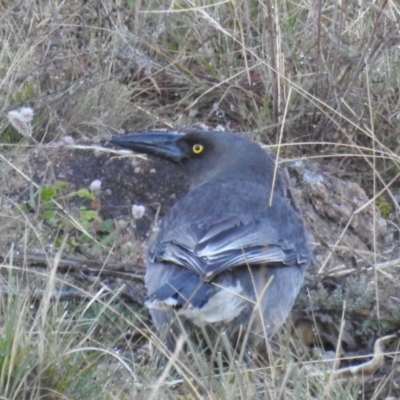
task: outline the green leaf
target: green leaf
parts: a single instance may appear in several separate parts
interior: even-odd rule
[[[101,239],[100,243],[104,246],[106,246],[110,244],[110,243],[114,243],[116,239],[116,234],[117,233],[113,232],[111,233],[110,233],[102,239]]]
[[[41,202],[48,202],[52,200],[56,195],[56,190],[55,186],[40,185],[40,198]]]
[[[109,233],[114,231],[114,224],[113,220],[109,219],[102,221],[101,224],[100,230],[101,232],[105,232]]]
[[[45,210],[43,213],[43,218],[47,220],[54,218],[56,215],[55,211],[53,210]]]
[[[54,185],[55,186],[57,190],[66,191],[68,186],[68,183],[65,181],[56,181]]]
[[[86,198],[91,200],[95,200],[96,196],[89,191],[89,190],[85,188],[82,188],[73,194],[81,198]]]
[[[93,210],[80,210],[80,215],[79,220],[82,221],[100,220],[100,218],[97,211]]]

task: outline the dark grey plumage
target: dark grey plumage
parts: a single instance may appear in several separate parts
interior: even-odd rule
[[[179,200],[164,217],[158,235],[149,248],[145,281],[148,292],[147,304],[158,330],[162,330],[174,322],[177,314],[187,329],[203,325],[212,326],[217,330],[224,329],[228,336],[234,337],[243,326],[257,337],[272,336],[287,318],[302,284],[304,273],[311,259],[311,252],[303,222],[287,200],[283,183],[279,174],[273,183],[274,163],[270,156],[255,143],[244,137],[227,133],[194,131],[183,135],[168,133],[132,134],[113,138],[111,142],[120,146],[164,158],[181,165],[190,181],[190,191]]]

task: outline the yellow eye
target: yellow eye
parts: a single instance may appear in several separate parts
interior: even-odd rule
[[[192,149],[193,153],[198,154],[200,154],[203,150],[204,149],[203,145],[199,144],[194,144],[192,147]]]

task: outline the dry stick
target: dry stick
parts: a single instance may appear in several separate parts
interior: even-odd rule
[[[384,277],[391,282],[396,286],[400,288],[400,281],[394,277],[393,276],[393,275],[379,268],[377,268],[377,271]],[[395,260],[393,261],[397,261],[396,266],[398,269],[400,266],[400,259]],[[399,303],[399,299],[392,296],[390,298],[394,300],[398,303]]]
[[[267,23],[269,35],[269,40],[271,67],[270,71],[272,71],[274,75],[271,79],[272,84],[273,88],[273,119],[276,120],[278,119],[279,111],[279,87],[278,78],[283,74],[279,74],[278,67],[277,59],[278,55],[277,53],[275,40],[276,32],[276,25],[273,17],[274,13],[274,8],[271,4],[272,0],[267,0],[266,4],[267,12]]]
[[[327,146],[334,146],[338,148],[342,147],[345,148],[361,150],[363,151],[372,153],[372,149],[361,145],[325,141],[321,142],[311,141],[305,142],[288,143],[276,144],[268,144],[270,145],[261,144],[261,147],[266,148],[288,147],[323,144]],[[74,144],[76,145],[66,145],[62,148],[70,149],[91,150],[115,154],[120,157],[148,159],[148,156],[133,153],[129,150],[116,150],[104,147]],[[393,160],[400,162],[400,158],[398,154],[377,149],[374,154],[380,154],[379,158]],[[327,156],[334,157],[336,154],[325,154],[323,155],[307,156],[307,159],[324,158]],[[45,149],[57,149],[61,146],[51,145],[41,146]],[[349,153],[348,155],[355,157],[366,157],[366,154]],[[280,161],[278,162],[286,162],[299,160],[303,160],[305,158],[292,158],[288,160]],[[36,145],[21,145],[20,148],[34,148]],[[279,123],[274,125],[274,127],[281,126],[286,121],[291,119],[286,119]],[[3,147],[15,147],[15,145],[2,144]],[[360,127],[361,132],[367,135],[367,131]],[[377,140],[376,142],[382,147],[385,146]],[[343,157],[343,154],[337,154],[337,157]],[[23,177],[30,181],[29,177],[25,176]],[[295,84],[290,87],[296,89]],[[351,123],[349,119],[345,122]]]
[[[73,277],[77,275],[79,279],[85,278],[91,285],[95,284],[97,279],[113,278],[116,285],[121,278],[125,287],[122,295],[134,302],[140,305],[144,305],[144,291],[140,289],[143,285],[144,277],[144,272],[143,268],[128,266],[133,272],[127,272],[123,264],[107,264],[107,268],[103,268],[104,262],[99,263],[88,260],[69,257],[58,260],[57,273],[68,273]],[[8,268],[12,267],[18,269],[15,264],[21,264],[26,265],[31,268],[47,268],[54,259],[43,254],[34,254],[30,253],[22,255],[12,252],[4,256],[0,254],[0,263],[5,264],[8,259],[10,263],[4,266]],[[58,290],[56,289],[52,290],[51,298],[60,298],[61,300],[84,299],[89,297],[81,291],[69,288]],[[44,293],[43,289],[26,287],[18,291],[18,295],[28,293],[33,297],[39,299],[43,297]],[[0,293],[10,294],[11,289],[6,285],[0,285]],[[107,285],[109,291],[114,291],[115,284]],[[26,272],[37,273],[34,269],[23,270]],[[96,278],[95,282],[92,278]],[[128,279],[132,284],[127,281]]]
[[[288,94],[288,98],[286,104],[282,121],[279,138],[279,142],[277,146],[277,150],[275,166],[274,167],[272,185],[271,189],[271,193],[269,201],[269,205],[271,206],[272,204],[275,182],[276,182],[278,161],[279,157],[282,140],[283,135],[284,123],[285,122],[288,110],[292,91],[292,86],[290,86]]]
[[[67,287],[66,289],[55,289],[53,288],[50,295],[52,299],[56,299],[67,300],[92,298],[93,294],[91,291],[87,291],[75,285],[71,282],[68,282],[58,277],[56,279],[57,283]],[[122,276],[123,283],[121,285],[118,278],[116,278],[115,284],[106,285],[101,281],[102,285],[106,287],[109,292],[114,292],[116,285],[120,284],[123,296],[128,299],[140,305],[144,305],[144,291],[134,285],[126,282],[126,276],[131,277],[133,276],[127,274]],[[11,294],[9,293],[22,295],[29,294],[32,298],[41,299],[45,294],[45,289],[36,288],[32,288],[28,286],[17,291],[6,284],[0,285],[0,293]],[[35,269],[29,269],[20,267],[10,264],[0,264],[0,266],[5,270],[23,271],[26,275],[26,273],[34,274],[39,277],[48,278],[48,273],[44,273],[40,272]],[[46,268],[54,262],[53,259],[48,259],[47,262],[42,264],[41,266]],[[79,274],[81,280],[83,276],[92,286],[93,282],[90,280],[90,276]],[[135,276],[143,286],[143,275]],[[103,272],[102,275],[114,277],[115,274]],[[57,272],[60,272],[60,264],[58,264]],[[98,270],[96,269],[96,275],[98,275]],[[81,269],[85,270],[85,268],[79,268]]]
[[[178,339],[176,343],[176,347],[174,352],[166,365],[162,374],[158,380],[148,400],[154,400],[159,398],[159,391],[161,387],[164,383],[167,378],[170,371],[173,366],[176,366],[178,359],[180,353],[186,340],[185,336],[181,335]],[[188,382],[194,392],[201,398],[200,394],[198,392],[194,386],[189,380]]]
[[[289,380],[292,376],[293,371],[295,371],[295,364],[291,363],[289,365],[285,365],[285,374],[282,379],[280,383],[280,387],[277,397],[276,395],[276,400],[285,399],[287,398],[287,385],[289,381]]]
[[[70,257],[67,257],[59,259],[58,270],[63,268],[70,269],[76,269],[84,271],[88,273],[98,273],[101,269],[102,273],[111,276],[117,276],[134,278],[143,280],[144,274],[143,268],[133,266],[129,265],[129,269],[132,269],[132,272],[127,272],[125,264],[112,263],[108,263],[106,268],[102,268],[103,263],[82,258]],[[10,263],[23,263],[31,266],[32,267],[47,268],[49,261],[53,260],[53,258],[41,253],[31,253],[21,254],[14,251],[6,255],[0,254],[0,262],[4,263],[9,259],[13,258]]]
[[[250,71],[248,62],[248,58],[246,54],[246,47],[247,46],[243,45],[241,49],[244,63],[245,63],[245,70],[247,78],[247,83],[250,88],[252,85],[252,80],[250,75]],[[240,34],[241,40],[243,44],[245,44],[245,35],[244,35],[242,22],[240,18],[238,18]],[[248,5],[247,2],[244,2],[244,5],[247,9]]]
[[[330,374],[328,383],[325,389],[324,397],[330,392],[332,384],[334,378],[334,374],[333,372],[338,369],[337,368],[339,364],[340,358],[341,345],[342,337],[344,331],[345,317],[346,305],[346,301],[344,301],[343,304],[342,314],[340,327],[336,350],[335,355],[334,364],[332,368],[332,373]]]
[[[367,88],[369,108],[368,108],[370,119],[370,125],[371,135],[373,135],[372,145],[373,153],[372,163],[373,167],[372,171],[373,175],[373,191],[376,192],[376,176],[377,176],[375,152],[376,146],[374,123],[371,111],[372,109],[369,79],[368,68],[366,75],[367,84]],[[378,273],[376,268],[374,268],[375,288],[376,309],[377,315],[377,320],[381,322],[380,313],[379,290],[378,287]],[[373,226],[374,228],[372,233],[373,237],[373,260],[375,266],[376,264],[376,225],[377,221],[376,212],[373,212]],[[366,63],[367,66],[367,60]]]
[[[385,353],[382,347],[383,344],[394,339],[400,339],[400,331],[377,339],[374,344],[374,351],[371,359],[361,364],[336,369],[332,368],[329,383],[332,377],[335,379],[353,377],[365,378],[374,374],[378,369],[384,365],[384,356],[393,354],[395,356],[400,354],[399,352]],[[350,357],[342,358],[342,360],[348,360],[348,361],[356,359],[370,357],[371,355],[365,355],[361,357]],[[310,376],[324,376],[326,372],[320,371],[310,374]],[[332,361],[336,361],[336,357],[335,359]],[[330,359],[325,361],[331,361]]]
[[[399,337],[399,333],[396,334],[388,335],[376,340],[374,347],[374,351],[373,358],[369,361],[360,365],[352,366],[343,368],[333,371],[332,375],[336,377],[353,376],[363,377],[371,375],[375,373],[379,368],[383,366],[384,362],[384,356],[385,354],[381,345],[386,342],[394,339]]]
[[[60,355],[60,359],[67,356],[71,354],[83,352],[85,351],[90,352],[99,352],[107,354],[113,357],[118,360],[119,363],[129,372],[135,382],[137,378],[134,374],[131,367],[124,359],[124,358],[117,354],[117,353],[107,349],[92,346],[94,347],[87,346],[89,347],[76,348],[66,351],[68,352],[63,353]]]
[[[316,76],[315,83],[315,93],[318,94],[318,90],[320,75],[321,53],[322,52],[321,45],[321,27],[322,23],[321,21],[322,7],[321,0],[317,0],[318,13],[317,22],[317,56],[316,65],[315,78]],[[316,117],[317,107],[314,107],[312,119],[312,123],[315,123]]]
[[[11,295],[9,294],[21,296],[29,295],[31,298],[38,299],[42,298],[47,293],[46,289],[32,289],[26,288],[17,290],[11,288],[7,285],[3,284],[4,285],[0,285],[0,294]],[[71,300],[80,300],[88,298],[88,294],[85,294],[80,291],[76,290],[67,289],[65,290],[52,290],[50,294],[50,299]]]
[[[330,276],[334,276],[338,277],[342,276],[346,276],[356,271],[367,271],[372,267],[367,266],[360,269],[356,268],[349,268],[344,264],[339,264],[329,270]],[[383,272],[384,269],[396,266],[400,266],[400,258],[395,258],[397,259],[393,259],[379,263],[376,263],[374,266],[378,271],[386,274],[388,273]],[[348,248],[340,246],[335,247],[333,246],[328,246],[333,249],[337,249],[348,250]]]

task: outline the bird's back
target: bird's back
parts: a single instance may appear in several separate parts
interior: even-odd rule
[[[209,182],[189,192],[176,203],[164,218],[158,235],[149,250],[146,282],[149,292],[149,304],[156,308],[151,312],[159,328],[172,319],[172,307],[187,319],[199,323],[220,323],[234,331],[249,321],[258,293],[262,292],[272,276],[275,281],[275,287],[285,292],[292,290],[293,294],[286,295],[287,302],[272,287],[271,294],[265,298],[265,315],[270,315],[270,335],[282,323],[291,307],[299,289],[310,254],[302,221],[286,200],[283,191],[276,190],[271,200],[271,188],[244,178]]]

